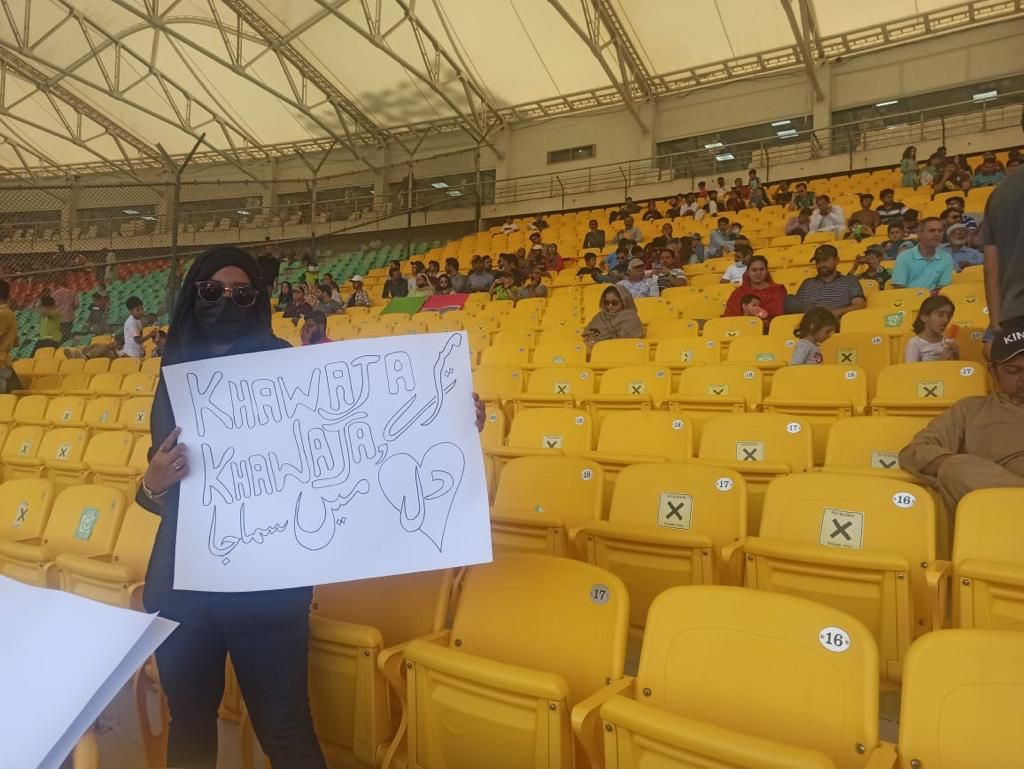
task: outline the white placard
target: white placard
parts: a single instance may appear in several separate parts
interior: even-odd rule
[[[180,490],[174,584],[177,589],[230,592],[297,587],[467,565],[491,561],[490,527],[483,459],[475,424],[467,337],[461,332],[357,340],[205,360],[165,367],[163,371],[191,469]]]
[[[0,576],[0,692],[0,769],[57,769],[100,713],[178,624],[149,614],[113,607],[60,591],[33,587]]]

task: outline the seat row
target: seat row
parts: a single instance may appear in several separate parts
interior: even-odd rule
[[[79,395],[63,395],[52,397],[42,394],[18,395],[3,393],[0,397],[0,425],[27,425],[85,427],[94,430],[121,429],[148,433],[150,412],[153,400],[152,396],[121,397],[109,396],[87,397]]]
[[[157,377],[147,373],[138,373],[125,375],[113,373],[90,374],[86,373],[66,374],[46,374],[30,373],[22,377],[22,389],[14,391],[19,394],[37,393],[51,395],[78,393],[87,396],[101,395],[108,396],[129,397],[142,394],[152,395],[156,390]],[[27,363],[32,363],[33,359],[24,359]]]

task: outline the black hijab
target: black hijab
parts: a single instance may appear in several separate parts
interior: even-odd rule
[[[237,267],[245,272],[253,286],[260,292],[252,309],[252,322],[247,333],[237,339],[222,356],[287,348],[290,344],[272,335],[270,297],[258,265],[251,255],[235,247],[214,247],[197,258],[185,277],[173,311],[163,355],[163,366],[216,357],[195,316],[197,298],[195,282],[211,279],[216,272],[225,267]],[[170,589],[173,575],[174,544],[178,506],[179,487],[175,484],[159,505],[155,505],[140,491],[136,499],[142,507],[162,517],[147,575],[146,594],[147,607],[158,607],[160,593]],[[164,379],[160,376],[151,413],[151,457],[174,428],[176,423]]]

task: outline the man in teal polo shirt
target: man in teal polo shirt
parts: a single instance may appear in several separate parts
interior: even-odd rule
[[[939,250],[944,230],[942,221],[936,217],[927,217],[919,223],[918,245],[898,253],[890,284],[891,288],[920,288],[935,291],[951,283],[954,269],[952,259],[948,251]]]

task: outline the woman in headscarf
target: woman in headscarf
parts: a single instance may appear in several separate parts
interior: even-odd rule
[[[602,293],[600,301],[601,310],[594,316],[584,330],[582,336],[589,349],[597,342],[609,339],[630,338],[643,338],[645,332],[641,321],[637,313],[634,299],[626,289],[618,285],[611,285]]]
[[[308,614],[312,588],[252,592],[220,593],[174,590],[173,576],[180,482],[190,470],[164,380],[161,375],[151,414],[152,446],[149,465],[136,501],[161,518],[147,573],[144,594],[144,607],[180,624],[156,653],[161,683],[167,697],[171,715],[167,765],[192,769],[214,769],[217,763],[218,707],[223,693],[225,658],[229,652],[258,740],[273,765],[290,769],[324,769],[325,763],[313,728],[307,693]],[[270,299],[257,264],[250,255],[234,247],[216,247],[199,256],[187,274],[176,302],[163,356],[165,365],[224,356],[283,349],[290,346],[272,334]]]
[[[287,281],[284,281],[280,284],[278,296],[276,302],[276,310],[282,312],[287,309],[293,300],[291,283]]]
[[[408,297],[415,297],[420,296],[427,297],[433,295],[434,291],[432,286],[426,273],[421,272],[415,276],[415,287],[410,289],[408,293]]]
[[[751,258],[742,278],[741,283],[728,298],[723,316],[743,316],[742,299],[751,294],[759,299],[760,307],[764,312],[763,319],[766,326],[773,317],[784,313],[784,304],[787,291],[785,286],[774,282],[769,274],[767,259],[759,254]]]

